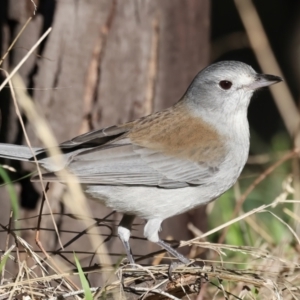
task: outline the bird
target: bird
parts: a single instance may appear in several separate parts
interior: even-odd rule
[[[251,97],[256,90],[279,82],[283,79],[278,76],[258,73],[248,64],[238,61],[219,61],[208,66],[198,73],[178,102],[168,108],[126,123],[91,131],[78,136],[59,145],[64,159],[66,169],[77,177],[86,196],[97,201],[114,210],[124,214],[117,228],[118,235],[123,244],[129,263],[134,265],[135,261],[129,243],[132,224],[136,216],[145,220],[144,233],[145,238],[157,244],[184,264],[189,264],[190,260],[173,248],[159,237],[162,222],[166,219],[188,211],[215,200],[234,185],[247,161],[250,141],[247,112]],[[46,149],[40,148],[32,148],[39,164],[46,172],[42,175],[44,181],[65,183],[67,179],[56,176],[57,167],[53,165],[47,154]],[[15,145],[0,143],[0,157],[33,162],[32,151],[26,146]]]

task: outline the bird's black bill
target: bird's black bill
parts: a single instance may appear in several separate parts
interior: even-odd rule
[[[257,77],[257,81],[270,82],[270,84],[271,84],[283,81],[283,79],[281,77],[273,75],[267,74],[258,74]]]
[[[257,74],[254,82],[249,85],[248,88],[252,90],[255,90],[272,85],[273,84],[283,81],[283,80],[281,77],[273,75],[267,74]]]

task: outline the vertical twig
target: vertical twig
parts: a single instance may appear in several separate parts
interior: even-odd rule
[[[44,190],[42,200],[41,202],[40,209],[38,217],[36,232],[35,241],[39,248],[41,246],[40,237],[40,227],[41,223],[42,215],[44,204],[46,200],[46,198],[45,193],[47,193],[49,189],[49,182],[48,182],[45,187],[45,191]]]
[[[261,67],[264,72],[268,73],[270,72],[279,76],[283,77],[283,74],[272,50],[266,34],[258,14],[251,0],[235,0],[236,6],[245,28],[252,48]],[[274,85],[270,87],[271,92],[280,113],[288,131],[291,137],[295,139],[298,134],[300,121],[300,117],[299,113],[287,84],[284,82],[279,85]],[[299,147],[296,143],[295,147]],[[300,136],[299,141],[296,139],[300,144]]]

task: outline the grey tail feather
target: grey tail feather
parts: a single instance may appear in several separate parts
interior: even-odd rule
[[[14,160],[27,161],[33,156],[31,151],[35,152],[41,149],[39,148],[32,148],[32,151],[31,150],[30,148],[26,146],[16,145],[10,144],[0,143],[0,157],[5,158],[11,159]]]

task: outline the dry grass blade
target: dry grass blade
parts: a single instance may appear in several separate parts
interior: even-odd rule
[[[30,141],[27,135],[27,134],[24,123],[22,118],[21,113],[19,109],[14,90],[11,80],[9,80],[9,84],[12,97],[15,106],[16,112],[23,130],[26,141],[30,149],[31,149],[32,155],[34,158],[36,165],[40,178],[42,178],[41,172],[37,159],[36,159],[34,151],[32,149]],[[62,245],[62,243],[61,243],[58,231],[53,215],[51,213],[52,220],[58,239],[60,244]],[[41,181],[42,185],[42,189],[44,193],[48,206],[51,212],[49,201],[47,197],[47,196],[45,188],[43,181]],[[16,74],[14,78],[18,81],[19,77],[20,78],[18,74]],[[5,70],[3,70],[7,76],[8,79],[9,75]]]
[[[49,28],[42,36],[38,41],[28,52],[23,58],[12,71],[9,75],[2,83],[0,86],[0,92],[9,81],[17,72],[20,68],[25,62],[28,58],[37,48],[41,43],[49,34],[51,32],[52,28]]]
[[[256,9],[251,0],[235,0],[235,4],[246,30],[251,46],[264,73],[268,73],[275,74],[279,76],[284,77],[273,52]],[[282,83],[284,84],[271,86],[270,89],[277,106],[285,124],[291,137],[294,138],[296,134],[298,134],[300,120],[300,116],[290,91],[286,83]]]
[[[287,208],[284,208],[283,211],[285,213],[294,219],[298,222],[300,223],[300,217],[293,212]]]
[[[266,170],[256,179],[252,183],[238,200],[236,206],[232,215],[232,217],[236,216],[241,209],[242,205],[246,199],[259,183],[260,183],[270,175],[274,170],[280,166],[285,162],[290,159],[299,155],[300,149],[300,148],[297,148],[292,151],[284,155],[281,159],[277,161]],[[228,229],[225,228],[220,238],[219,237],[219,241],[221,244],[224,240]]]
[[[268,204],[270,205],[263,205],[244,214],[219,226],[205,233],[198,237],[192,239],[188,241],[185,241],[180,243],[180,247],[181,247],[192,244],[195,241],[197,241],[206,237],[216,232],[233,224],[258,212],[262,211],[268,207],[269,207],[273,204]]]
[[[43,115],[38,112],[32,101],[26,93],[26,88],[21,78],[17,73],[18,69],[22,66],[27,59],[39,45],[47,36],[50,32],[52,28],[49,28],[28,52],[16,67],[12,71],[10,75],[5,71],[7,78],[1,83],[0,90],[8,83],[9,83],[15,104],[16,111],[22,126],[28,144],[31,150],[32,149],[28,138],[26,132],[21,116],[16,99],[17,99],[28,118],[33,125],[37,132],[38,137],[43,141],[46,147],[52,147],[50,154],[55,156],[53,163],[63,169],[64,165],[60,156],[57,148],[51,146],[58,144],[57,143],[54,137],[45,121],[41,116]],[[88,211],[84,196],[81,190],[81,188],[76,178],[65,170],[62,170],[60,174],[70,179],[67,184],[69,188],[69,195],[66,202],[75,214],[85,213],[87,215],[91,215]],[[107,254],[107,251],[99,235],[90,239],[94,249],[100,246],[102,254],[99,258],[102,265],[111,265],[110,260]],[[40,178],[42,178],[38,163],[35,156],[35,154],[32,150],[32,155],[36,163]],[[46,195],[43,180],[41,180],[42,188],[44,192],[49,209],[50,207],[49,202]],[[24,89],[18,89],[15,96],[13,85],[21,86]],[[103,279],[105,283],[109,277]],[[74,201],[76,201],[77,205],[73,205]],[[54,219],[53,221],[55,228],[56,226]],[[61,241],[60,243],[62,248]]]
[[[288,228],[293,235],[297,241],[300,247],[300,240],[298,236],[294,230],[284,221],[282,219],[272,212],[268,210],[265,210],[265,212],[267,212],[274,216],[277,219]]]
[[[16,290],[19,284],[19,281],[22,276],[23,278],[23,271],[25,264],[25,262],[23,262],[20,267],[16,280],[13,285],[13,288],[10,293],[8,300],[9,300],[13,299],[15,290]]]
[[[15,44],[16,42],[22,34],[25,29],[29,23],[32,19],[31,16],[26,22],[22,28],[18,33],[16,37],[15,37],[13,41],[3,56],[0,60],[0,66],[1,66],[3,62]]]
[[[26,88],[20,76],[17,73],[12,80],[13,84],[23,88],[16,90],[17,99],[36,131],[37,136],[42,140],[46,147],[50,149],[49,151],[53,161],[53,164],[57,166],[57,169],[61,169],[58,175],[68,179],[66,184],[68,188],[69,194],[66,195],[65,202],[74,214],[81,214],[92,215],[88,210],[88,206],[78,181],[75,177],[64,169],[64,164],[58,148],[52,146],[57,144],[55,138],[46,122],[43,118],[42,115],[26,93]],[[110,265],[111,263],[104,245],[99,235],[90,240],[95,250],[99,244],[103,255],[98,256],[102,265]],[[48,206],[50,209],[49,201],[45,192],[43,180],[41,179],[41,182]],[[38,168],[40,179],[42,176],[40,170]],[[38,163],[36,160],[34,152],[33,155],[38,167]],[[28,141],[29,145],[30,145],[29,139]]]

